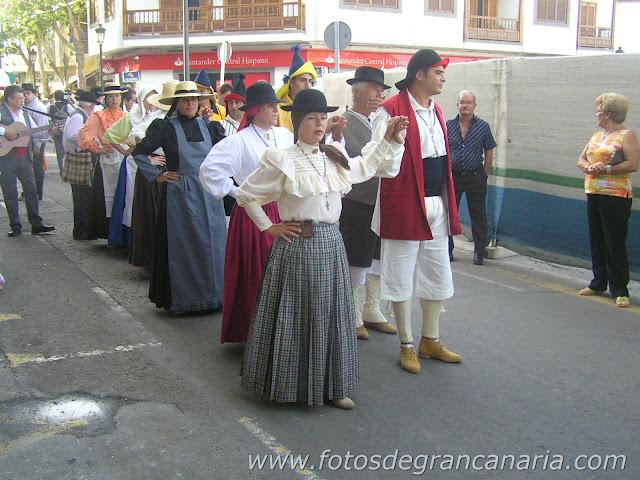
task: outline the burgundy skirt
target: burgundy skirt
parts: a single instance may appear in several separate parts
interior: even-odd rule
[[[232,211],[229,225],[225,260],[223,314],[221,333],[221,343],[230,342],[242,342],[246,341],[258,290],[274,239],[266,233],[259,230],[247,214],[244,208],[235,205]],[[263,209],[273,223],[280,223],[276,202],[264,205]]]

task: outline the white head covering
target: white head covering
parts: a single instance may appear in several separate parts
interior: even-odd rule
[[[157,108],[151,112],[147,112],[144,106],[144,99],[154,92],[158,92],[156,88],[152,86],[143,86],[140,91],[139,100],[130,113],[131,118],[132,128],[129,139],[132,140],[136,137],[140,139],[144,137],[147,129],[154,119],[159,118],[163,118],[166,112]]]

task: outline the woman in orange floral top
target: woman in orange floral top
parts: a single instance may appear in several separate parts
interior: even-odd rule
[[[627,229],[632,203],[632,195],[631,174],[638,170],[640,151],[636,134],[623,125],[629,108],[629,101],[624,96],[613,93],[606,93],[598,97],[595,102],[597,123],[600,130],[594,134],[578,159],[577,167],[585,173],[585,191],[587,195],[587,205],[592,261],[593,279],[588,286],[580,290],[579,294],[585,296],[602,295],[608,288],[618,307],[628,307],[630,303],[627,285],[629,281],[629,271],[626,244]]]

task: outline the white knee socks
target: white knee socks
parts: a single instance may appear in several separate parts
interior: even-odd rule
[[[420,299],[423,317],[423,323],[422,336],[436,340],[439,338],[439,320],[443,305],[443,300],[434,300]]]
[[[404,344],[413,343],[414,339],[413,338],[411,324],[411,298],[409,300],[397,302],[392,302],[392,306],[401,343]]]

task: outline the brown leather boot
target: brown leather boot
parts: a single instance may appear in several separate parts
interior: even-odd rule
[[[369,340],[369,335],[367,330],[365,326],[359,326],[361,327],[357,327],[356,331],[358,340]]]
[[[437,340],[430,339],[425,337],[422,337],[420,342],[418,355],[422,358],[430,358],[442,361],[448,363],[460,363],[462,359],[460,355],[450,351],[441,343]]]
[[[415,347],[408,348],[400,347],[400,364],[402,369],[411,373],[417,374],[421,372],[421,367],[417,357],[416,351]]]

